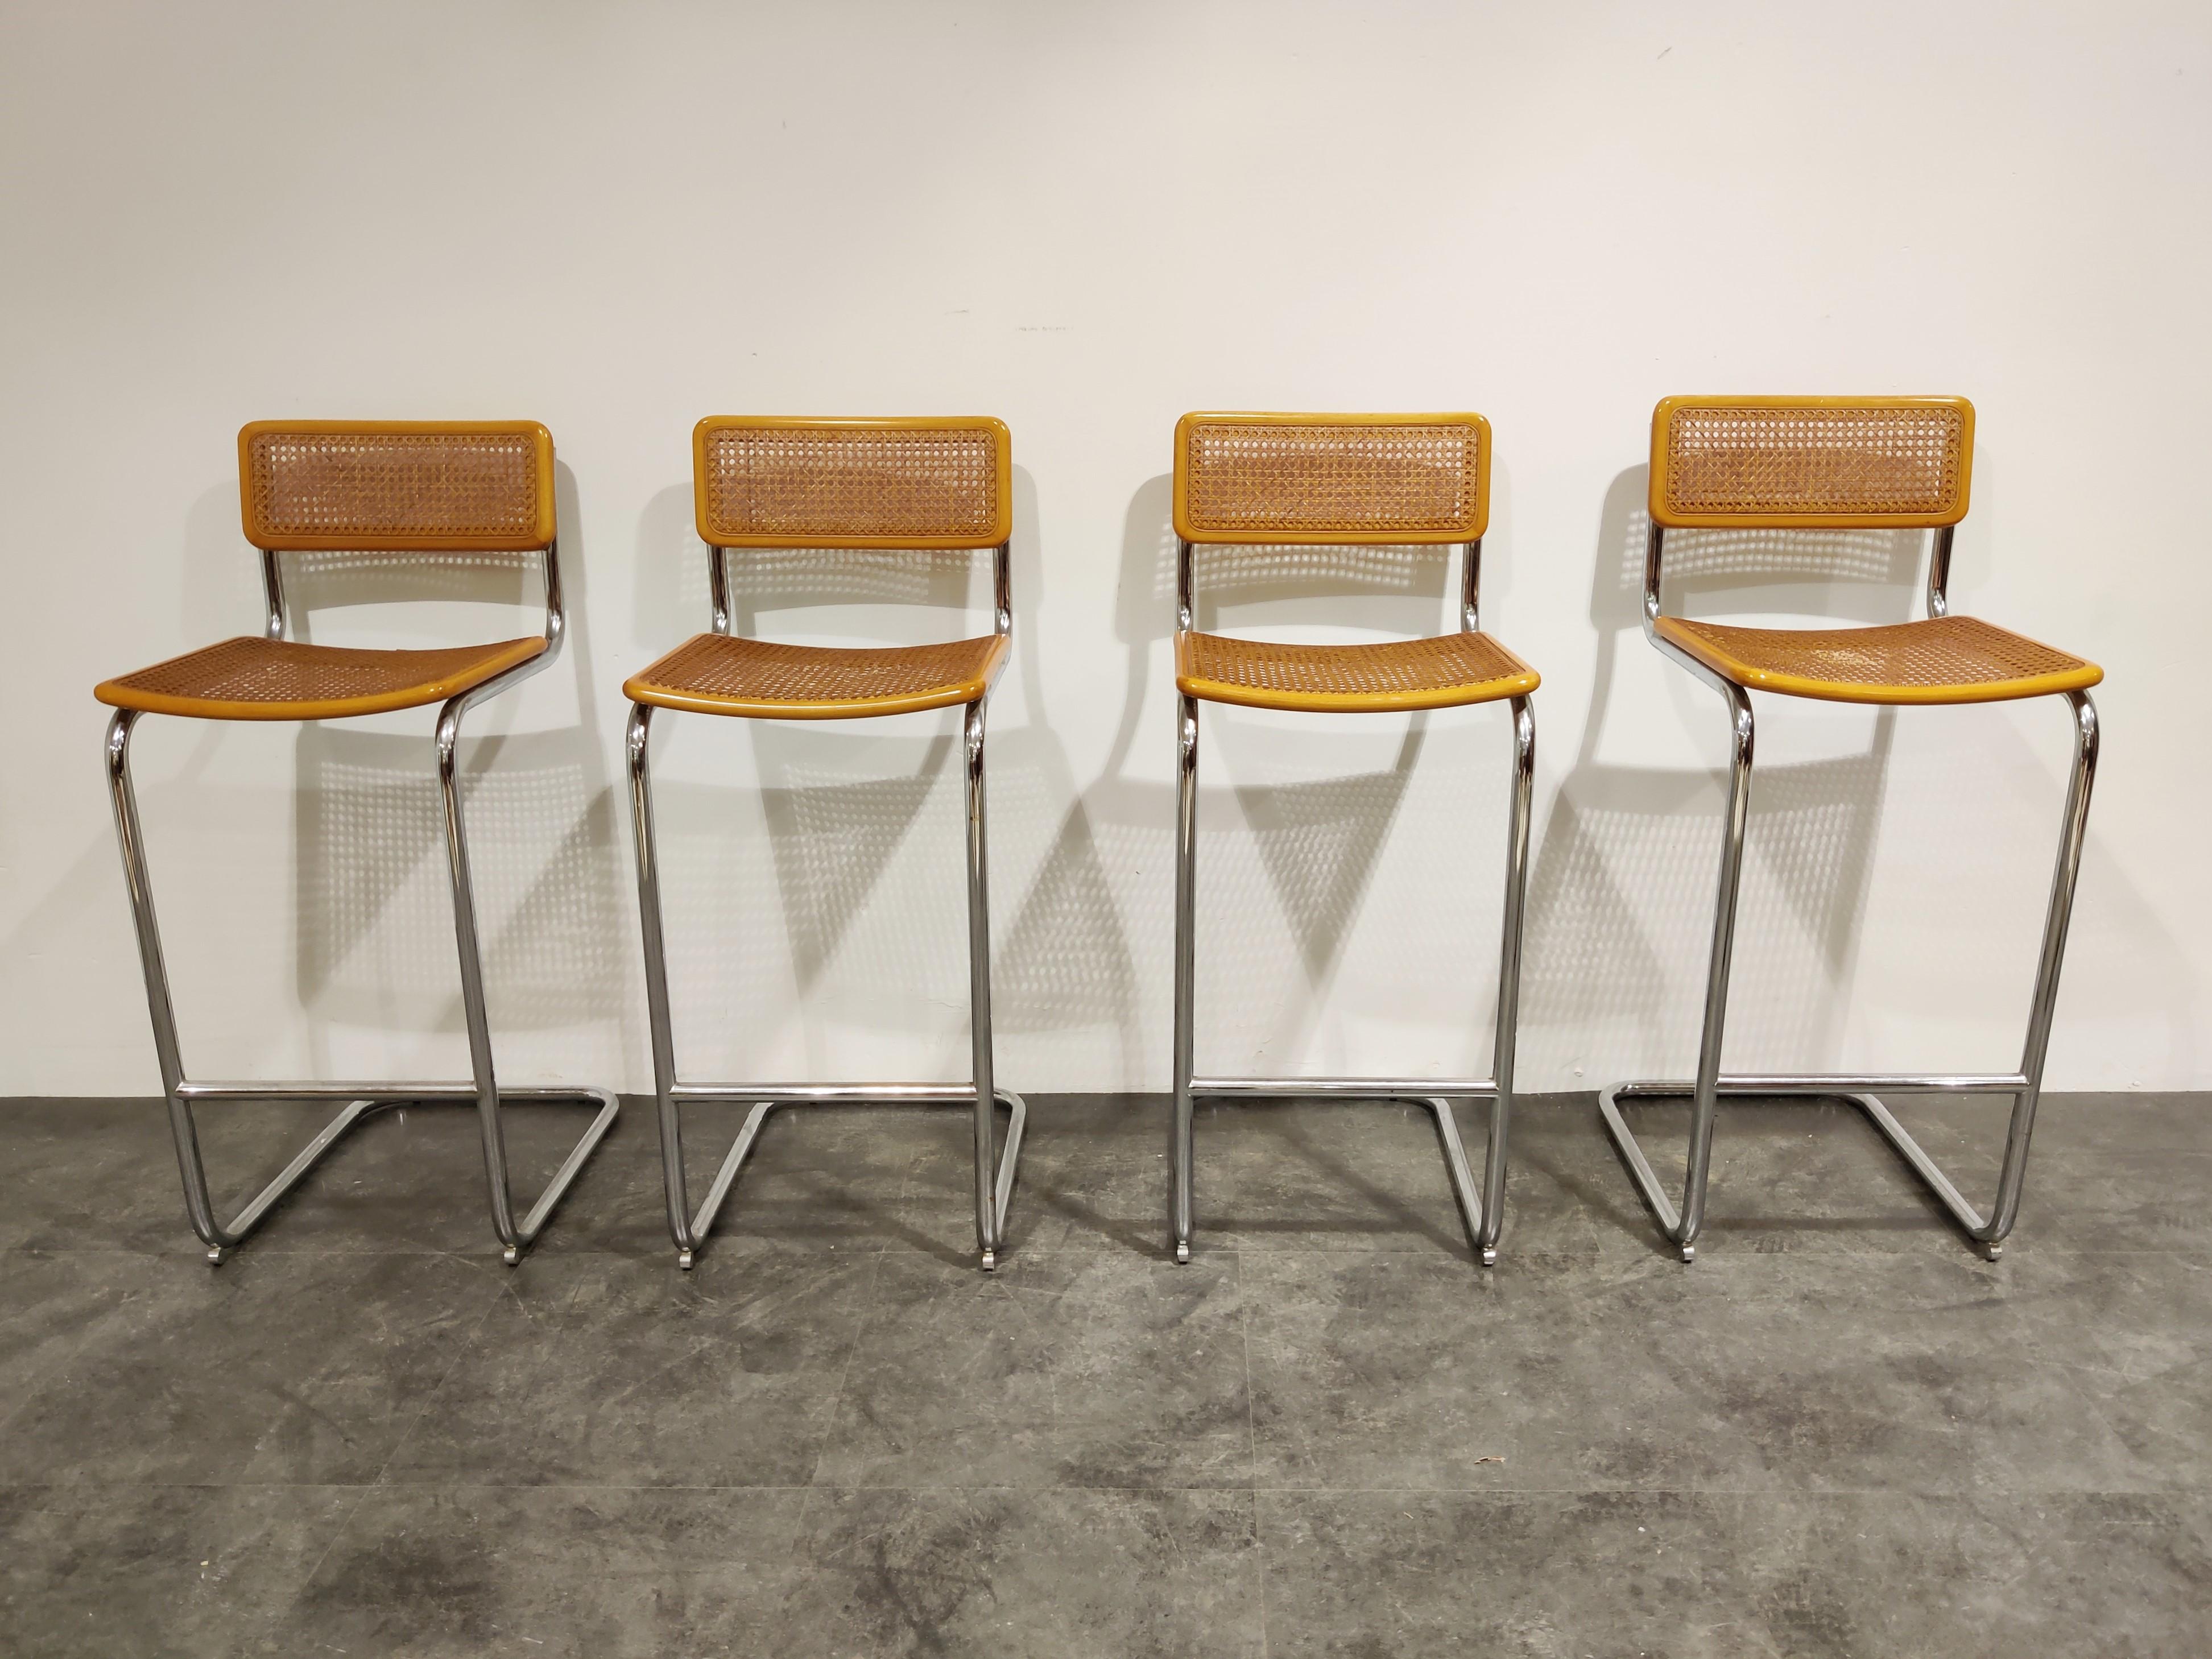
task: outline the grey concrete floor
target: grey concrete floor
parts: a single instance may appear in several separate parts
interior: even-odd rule
[[[1249,1106],[1201,1115],[1199,1260],[1180,1269],[1164,1258],[1164,1100],[1037,1098],[1007,1261],[989,1279],[973,1267],[959,1115],[855,1109],[777,1119],[696,1273],[678,1274],[665,1236],[651,1113],[634,1103],[532,1256],[509,1270],[490,1240],[470,1113],[435,1108],[373,1119],[232,1262],[210,1269],[185,1228],[163,1117],[155,1102],[0,1102],[0,1650],[12,1654],[811,1655],[2179,1655],[2212,1651],[2212,1097],[2124,1096],[2047,1101],[2020,1231],[1998,1265],[1971,1254],[1861,1120],[1819,1104],[1730,1109],[1717,1144],[1711,1226],[1694,1267],[1662,1253],[1586,1097],[1528,1103],[1517,1127],[1504,1256],[1486,1273],[1469,1261],[1425,1114],[1393,1106]],[[313,1126],[308,1109],[252,1106],[204,1114],[218,1189],[243,1195]],[[1974,1192],[1987,1190],[2002,1130],[1998,1104],[1901,1103],[1901,1113]],[[518,1167],[534,1182],[581,1126],[580,1112],[546,1107],[514,1115]],[[734,1120],[702,1111],[693,1146],[703,1180]],[[1682,1115],[1652,1108],[1639,1120],[1675,1146]]]

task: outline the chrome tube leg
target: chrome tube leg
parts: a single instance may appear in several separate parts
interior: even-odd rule
[[[2075,743],[2058,851],[2049,900],[2021,1069],[2026,1085],[2016,1097],[2005,1148],[1996,1202],[1982,1239],[1987,1254],[1994,1261],[2016,1220],[2030,1140],[2038,1105],[2072,906],[2085,842],[2087,820],[2100,744],[2100,726],[2094,704],[2084,692],[2068,694],[2075,726]]]
[[[974,1102],[975,1209],[978,1243],[982,1268],[994,1271],[1002,1243],[996,1194],[994,1110],[995,1101],[991,1001],[985,782],[985,702],[980,699],[966,706],[964,720],[967,873]]]
[[[668,1224],[681,1268],[692,1267],[699,1242],[690,1224],[679,1111],[673,1091],[677,1082],[655,828],[650,789],[649,749],[652,707],[635,703],[628,725],[626,738],[647,995]]]
[[[481,1137],[495,1228],[509,1266],[517,1262],[526,1242],[515,1224],[492,1054],[472,883],[458,779],[458,744],[465,698],[458,696],[443,706],[437,725],[435,739],[465,1024],[480,1118]]]
[[[1178,729],[1174,1054],[1174,1097],[1170,1144],[1170,1223],[1175,1257],[1180,1263],[1190,1261],[1194,1217],[1194,1112],[1192,1091],[1194,1049],[1194,907],[1198,738],[1198,702],[1194,696],[1181,697]]]
[[[1732,758],[1698,1071],[1696,1078],[1684,1198],[1676,1238],[1684,1261],[1694,1261],[1694,1244],[1702,1225],[1718,1089],[1727,1000],[1752,774],[1754,724],[1747,694],[1738,686],[1724,686],[1730,704]]]
[[[104,747],[116,831],[133,914],[156,1054],[191,1224],[216,1263],[237,1238],[225,1231],[216,1219],[190,1105],[179,1092],[183,1073],[173,1002],[159,932],[143,836],[129,765],[129,744],[138,715],[134,710],[118,710],[108,725]]]
[[[471,697],[485,694],[483,686],[449,700],[440,711],[435,743],[452,884],[457,945],[471,1063],[471,1085],[477,1103],[492,1216],[506,1262],[514,1266],[540,1231],[619,1114],[619,1100],[609,1091],[580,1088],[573,1092],[579,1103],[596,1103],[599,1109],[593,1121],[544,1187],[534,1206],[518,1222],[514,1209],[503,1133],[501,1099],[495,1075],[471,875],[459,783],[458,750],[461,720]],[[568,1091],[532,1090],[532,1098],[561,1097]]]
[[[1526,879],[1531,827],[1534,739],[1532,707],[1525,696],[1511,700],[1515,745],[1513,788],[1504,908],[1492,1072],[1496,1090],[1492,1111],[1485,1176],[1481,1231],[1477,1244],[1484,1265],[1494,1264],[1501,1227],[1508,1157],[1507,1147],[1513,1097]]]

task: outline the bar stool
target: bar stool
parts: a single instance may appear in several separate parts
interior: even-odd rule
[[[1450,1182],[1474,1249],[1486,1266],[1495,1262],[1507,1161],[1533,769],[1534,672],[1479,626],[1480,541],[1487,525],[1491,440],[1488,422],[1477,414],[1356,415],[1188,413],[1177,425],[1172,512],[1177,540],[1176,684],[1179,695],[1175,1078],[1170,1217],[1176,1260],[1188,1262],[1194,1225],[1194,1101],[1200,1097],[1419,1101],[1434,1114]],[[1509,700],[1516,744],[1492,1079],[1339,1078],[1291,1079],[1194,1075],[1194,1030],[1198,713],[1201,701],[1283,711],[1373,714],[1459,707]],[[1464,544],[1459,632],[1437,637],[1339,647],[1261,642],[1196,631],[1194,612],[1194,544],[1389,546]],[[1491,1101],[1486,1167],[1478,1195],[1453,1113],[1454,1097]]]
[[[1991,1261],[2016,1220],[2083,839],[2099,744],[2098,715],[2086,691],[2103,678],[2096,665],[1950,609],[1948,582],[1954,527],[1967,513],[1973,424],[1972,405],[1958,398],[1671,397],[1658,404],[1653,419],[1644,594],[1645,632],[1656,647],[1721,693],[1731,713],[1732,761],[1697,1076],[1693,1081],[1632,1080],[1601,1091],[1603,1121],[1666,1236],[1691,1262],[1703,1221],[1716,1106],[1720,1098],[1773,1096],[1841,1098],[1858,1106]],[[1957,705],[2057,695],[2068,699],[2075,726],[2072,768],[2022,1059],[2015,1071],[1983,1075],[1725,1073],[1721,1069],[1724,1016],[1753,763],[1752,690],[1867,705]],[[1662,612],[1662,547],[1668,529],[1801,530],[1869,527],[1931,531],[1924,621],[1839,629],[1769,629],[1699,623]],[[1994,1208],[1986,1218],[1968,1202],[1879,1097],[1879,1094],[2010,1094],[2014,1105]],[[1684,1098],[1693,1103],[1682,1209],[1672,1205],[1620,1113],[1622,1101]]]
[[[117,832],[135,921],[156,1049],[191,1225],[216,1264],[247,1237],[349,1129],[373,1111],[404,1103],[473,1103],[477,1107],[494,1228],[510,1266],[533,1241],[618,1113],[615,1095],[601,1089],[501,1087],[495,1080],[458,769],[460,726],[468,709],[541,671],[556,658],[563,636],[551,436],[536,422],[449,422],[294,421],[251,422],[239,434],[240,475],[245,537],[261,551],[267,611],[264,635],[237,637],[98,685],[94,696],[114,709],[105,748]],[[467,1082],[203,1082],[185,1076],[129,763],[129,740],[144,714],[226,720],[329,720],[432,705],[441,704],[434,738],[472,1079]],[[364,650],[302,643],[288,639],[282,555],[314,550],[403,556],[537,551],[542,557],[546,617],[543,635],[480,645],[422,650]],[[216,1220],[196,1137],[194,1103],[270,1098],[349,1103],[274,1180],[227,1223]],[[533,1206],[518,1221],[509,1184],[501,1111],[514,1102],[583,1103],[598,1107],[594,1119]]]
[[[993,1082],[984,763],[986,702],[1011,648],[1011,458],[1009,429],[994,418],[846,419],[716,416],[700,421],[694,434],[696,521],[709,554],[710,630],[689,640],[624,684],[632,705],[627,738],[649,1014],[669,1226],[681,1268],[689,1270],[769,1115],[781,1107],[843,1103],[973,1106],[975,1232],[983,1269],[997,1266],[1025,1121],[1024,1101]],[[785,1084],[690,1083],[678,1079],[674,1053],[647,750],[655,708],[751,719],[824,720],[886,715],[963,707],[972,1085],[908,1083]],[[915,647],[842,648],[780,644],[732,635],[727,558],[730,549],[993,550],[994,632],[986,636]],[[679,1108],[699,1101],[755,1103],[696,1213],[689,1206]],[[994,1153],[994,1099],[1006,1101],[1012,1113],[1002,1155]]]

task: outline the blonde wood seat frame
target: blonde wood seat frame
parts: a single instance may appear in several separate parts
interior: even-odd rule
[[[987,701],[1011,650],[1011,438],[996,419],[949,417],[887,419],[712,416],[696,424],[693,444],[696,528],[708,551],[710,628],[625,683],[632,704],[626,743],[667,1219],[680,1268],[690,1270],[770,1115],[783,1107],[869,1103],[969,1107],[973,1123],[975,1224],[981,1267],[994,1270],[1001,1251],[1026,1118],[1025,1102],[994,1083],[990,986],[984,754]],[[916,712],[963,707],[973,1083],[692,1083],[677,1073],[649,759],[655,709],[760,719],[846,719]],[[993,551],[994,634],[987,638],[924,647],[848,649],[779,645],[734,636],[727,557],[732,550],[808,548]],[[680,1108],[704,1102],[751,1103],[752,1108],[695,1212],[690,1202]],[[1003,1102],[1010,1113],[1002,1151],[995,1149],[994,1103]]]
[[[1994,1261],[2016,1221],[2082,848],[2100,738],[2099,718],[2087,690],[2102,678],[2094,665],[1990,626],[1953,615],[1948,589],[1954,534],[1968,507],[1973,410],[1963,398],[1696,397],[1662,399],[1654,414],[1644,609],[1646,635],[1662,653],[1719,691],[1731,716],[1731,762],[1697,1074],[1693,1079],[1623,1081],[1600,1091],[1601,1115],[1644,1200],[1684,1261],[1691,1261],[1705,1221],[1712,1133],[1719,1100],[1775,1097],[1843,1099],[1860,1108],[1959,1226]],[[1753,689],[1796,696],[1891,704],[1965,702],[2048,695],[2065,696],[2075,724],[2071,769],[2021,1060],[2014,1071],[1981,1074],[1724,1073],[1723,1034],[1753,758]],[[1661,583],[1665,532],[1681,528],[1923,528],[1931,532],[1925,592],[1928,622],[1804,635],[1880,653],[1899,639],[1930,653],[1931,672],[1858,677],[1788,672],[1796,654],[1774,632],[1686,623],[1662,611]],[[1994,1206],[1986,1216],[1971,1204],[1897,1119],[1881,1096],[2008,1094],[2013,1106]],[[1623,1116],[1624,1102],[1688,1099],[1692,1108],[1681,1207],[1677,1210]]]
[[[1491,440],[1488,422],[1479,414],[1356,415],[1190,413],[1176,426],[1173,515],[1177,544],[1176,654],[1179,710],[1173,1109],[1169,1222],[1175,1259],[1190,1261],[1194,1223],[1194,1102],[1198,1097],[1414,1101],[1432,1112],[1455,1201],[1477,1260],[1494,1264],[1500,1235],[1511,1106],[1533,773],[1534,672],[1481,630],[1479,607],[1481,540],[1486,528]],[[1489,1079],[1226,1077],[1194,1074],[1195,898],[1199,708],[1202,700],[1275,710],[1342,713],[1402,712],[1507,700],[1515,738],[1492,1073]],[[1279,646],[1198,633],[1194,625],[1194,546],[1197,544],[1463,547],[1460,634],[1435,639],[1354,647]],[[1454,1117],[1454,1099],[1490,1102],[1486,1168],[1479,1189]]]
[[[535,1240],[618,1114],[617,1097],[605,1089],[502,1086],[495,1076],[459,778],[459,744],[466,711],[551,665],[565,635],[559,574],[552,442],[536,422],[466,422],[290,421],[251,422],[239,434],[241,504],[246,538],[261,550],[267,617],[262,650],[205,650],[100,685],[94,695],[114,708],[104,747],[116,828],[140,951],[153,1033],[191,1223],[214,1264],[225,1261],[352,1127],[374,1111],[410,1103],[472,1104],[477,1107],[494,1231],[511,1266]],[[441,702],[434,741],[471,1075],[468,1081],[325,1082],[203,1081],[185,1077],[128,756],[134,726],[145,713],[214,719],[325,720],[424,705]],[[318,550],[395,553],[538,552],[547,612],[542,637],[459,650],[381,653],[308,646],[289,641],[282,555]],[[269,1099],[345,1101],[345,1106],[290,1164],[227,1222],[216,1217],[198,1145],[193,1109],[199,1102]],[[526,1214],[516,1216],[504,1138],[503,1108],[515,1103],[581,1104],[594,1109],[593,1120]],[[380,689],[366,696],[348,693],[348,679],[366,678]]]

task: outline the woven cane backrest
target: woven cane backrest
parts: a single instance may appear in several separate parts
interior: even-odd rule
[[[1173,519],[1178,536],[1192,543],[1401,545],[1462,542],[1482,537],[1488,520],[1490,436],[1486,419],[1476,414],[1375,415],[1193,413],[1177,423]]]
[[[1957,524],[1967,512],[1973,421],[1972,404],[1958,398],[1675,397],[1662,400],[1654,414],[1650,491],[1650,514],[1662,526],[1756,528],[1933,527]]]
[[[242,517],[247,538],[259,547],[276,550],[335,550],[360,552],[526,550],[549,546],[556,531],[552,442],[546,428],[533,422],[445,422],[270,421],[247,424],[239,437]]]
[[[832,419],[717,416],[702,420],[695,429],[695,495],[698,533],[710,545],[729,548],[836,548],[970,549],[994,547],[1008,539],[1011,528],[1011,441],[1006,424],[991,418]]]

